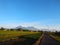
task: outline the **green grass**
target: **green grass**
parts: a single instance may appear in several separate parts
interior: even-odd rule
[[[56,40],[60,42],[60,37],[59,36],[49,35],[52,37]]]
[[[38,34],[32,34],[24,36],[25,37],[36,39],[40,37],[42,34],[40,33],[36,33]]]
[[[39,34],[39,32],[29,32],[17,31],[0,31],[0,41],[1,41],[9,39],[16,38],[18,36],[29,35],[24,37],[28,37],[37,38]]]
[[[56,35],[54,34],[56,33],[50,33],[49,35],[56,40],[60,42],[60,37]]]

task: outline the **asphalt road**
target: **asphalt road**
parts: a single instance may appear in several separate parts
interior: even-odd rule
[[[45,33],[42,39],[40,44],[38,45],[60,45],[60,42],[59,42],[55,40],[49,36],[47,36],[49,35]]]

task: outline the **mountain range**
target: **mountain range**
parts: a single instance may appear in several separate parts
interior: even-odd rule
[[[18,26],[14,29],[19,29],[20,28],[26,30],[24,29],[31,30],[39,30],[37,28],[33,27],[28,27]]]

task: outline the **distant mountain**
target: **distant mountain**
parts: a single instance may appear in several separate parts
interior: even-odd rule
[[[28,27],[18,26],[14,29],[19,29],[19,28],[23,29],[32,30],[39,30],[37,28],[33,27]]]
[[[14,29],[19,29],[19,28],[23,29],[27,29],[26,28],[22,26],[18,26]]]
[[[33,27],[26,27],[27,29],[32,30],[39,30],[37,28]]]

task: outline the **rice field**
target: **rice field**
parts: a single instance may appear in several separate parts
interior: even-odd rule
[[[24,37],[30,37],[35,38],[39,36],[36,36],[40,33],[38,32],[32,32],[24,31],[26,32],[22,31],[0,31],[0,41],[2,41],[10,39],[15,39],[19,36],[29,35]]]

